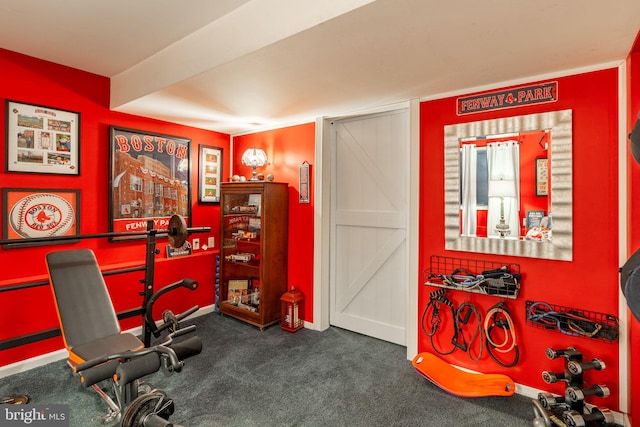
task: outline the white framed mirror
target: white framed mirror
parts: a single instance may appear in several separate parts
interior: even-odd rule
[[[562,110],[550,112],[517,116],[444,126],[445,242],[445,249],[463,251],[571,261],[573,252],[572,247],[573,216],[572,199],[572,110]],[[499,139],[534,131],[548,132],[549,140],[546,150],[548,181],[548,206],[550,238],[531,240],[517,232],[510,236],[490,237],[479,237],[472,235],[462,235],[461,230],[461,142],[470,140]]]

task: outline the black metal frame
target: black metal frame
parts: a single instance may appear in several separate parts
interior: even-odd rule
[[[156,246],[158,236],[168,235],[172,230],[157,230],[153,228],[154,224],[153,220],[148,220],[147,225],[147,230],[142,232],[124,233],[103,233],[69,236],[60,236],[39,238],[0,240],[0,245],[16,243],[41,242],[52,242],[93,238],[109,238],[123,235],[128,236],[134,234],[140,236],[147,235],[145,262],[144,266],[134,267],[103,272],[103,276],[139,271],[145,271],[145,277],[141,281],[145,288],[140,294],[143,298],[142,308],[118,313],[118,318],[123,319],[141,315],[143,319],[142,331],[144,346],[149,347],[152,333],[157,330],[157,326],[145,317],[146,308],[154,295],[155,257],[158,252]],[[0,351],[58,336],[62,333],[59,328],[54,328],[36,333],[0,341]],[[41,286],[49,285],[48,279],[24,284],[6,287],[0,287],[0,292],[24,289]],[[210,227],[187,228],[188,233],[210,232]],[[162,294],[167,291],[162,289],[157,293]],[[176,287],[176,283],[168,286]]]

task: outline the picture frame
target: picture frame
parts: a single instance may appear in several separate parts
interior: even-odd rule
[[[535,158],[535,165],[536,169],[535,173],[536,181],[536,196],[548,196],[549,183],[548,182],[548,160],[545,156],[544,158]]]
[[[6,131],[5,172],[80,175],[80,113],[46,106],[24,103],[7,99],[5,127]]]
[[[218,147],[203,145],[199,145],[199,164],[198,203],[220,204],[220,194],[222,179],[223,149]]]
[[[80,190],[76,189],[19,188],[2,188],[2,240],[12,240],[57,237],[58,236],[76,236],[80,234]],[[79,238],[53,241],[15,243],[3,244],[3,248],[59,244],[79,241]]]
[[[153,229],[166,230],[172,215],[182,215],[188,227],[191,221],[191,174],[190,151],[191,140],[186,138],[112,126],[110,126],[109,211],[109,231],[116,233],[138,232],[147,231],[149,222],[153,222]],[[111,240],[129,240],[143,237],[137,236],[111,238]]]
[[[310,187],[310,165],[306,160],[301,165],[299,169],[299,203],[310,203],[309,195]]]

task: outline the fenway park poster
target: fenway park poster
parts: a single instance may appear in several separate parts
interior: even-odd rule
[[[147,230],[147,222],[153,219],[155,229],[166,230],[172,214],[182,215],[189,226],[191,201],[190,188],[190,139],[114,127],[110,129],[111,150],[110,155],[110,228],[111,232],[141,232]]]

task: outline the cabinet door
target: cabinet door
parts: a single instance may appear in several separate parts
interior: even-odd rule
[[[222,274],[220,292],[221,310],[236,313],[260,323],[260,272],[262,257],[261,245],[262,216],[262,192],[227,192],[223,191],[221,204],[223,212],[222,219]]]

